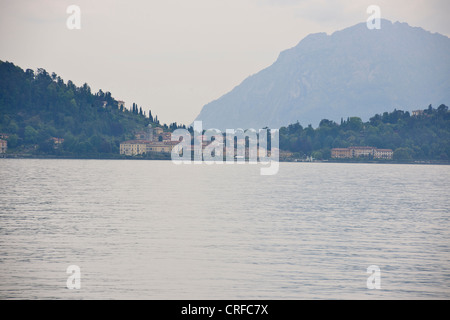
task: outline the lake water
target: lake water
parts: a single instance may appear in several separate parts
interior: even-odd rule
[[[260,176],[260,165],[176,165],[168,161],[81,160],[31,160],[1,159],[0,164],[0,299],[323,299],[450,299],[450,166],[367,164],[297,163],[281,163],[278,175]],[[66,284],[69,274],[65,271],[72,264],[80,267],[80,289],[69,290]],[[379,266],[380,289],[368,289],[368,266]]]

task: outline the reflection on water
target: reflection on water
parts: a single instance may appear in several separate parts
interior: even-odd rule
[[[62,160],[24,160],[2,159],[0,166],[0,298],[7,299],[312,299],[448,299],[450,295],[450,255],[449,191],[450,166],[305,163],[282,163],[276,176],[260,176],[259,165],[175,165],[169,161]],[[76,265],[81,268],[81,290],[70,290],[66,288],[67,266]],[[373,265],[380,266],[381,290],[368,290],[367,285],[367,268]]]

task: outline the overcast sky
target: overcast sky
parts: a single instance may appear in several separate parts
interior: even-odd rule
[[[71,80],[78,86],[88,83],[94,93],[100,89],[111,92],[114,98],[125,101],[128,108],[133,101],[146,110],[151,109],[163,123],[175,122],[190,124],[204,105],[228,92],[247,77],[272,64],[283,50],[293,47],[309,33],[324,32],[329,33],[366,21],[369,16],[366,11],[369,5],[378,5],[381,10],[381,17],[393,21],[399,21],[450,37],[450,0],[391,0],[387,1],[341,0],[98,0],[0,0],[0,60],[12,62],[24,69],[44,68],[50,73],[55,72],[66,81]],[[66,13],[67,6],[75,4],[81,8],[81,30],[69,30],[65,24],[70,15]]]

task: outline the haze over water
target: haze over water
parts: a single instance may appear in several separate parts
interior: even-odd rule
[[[176,165],[168,161],[50,160],[29,160],[1,159],[0,164],[0,299],[450,299],[450,203],[448,195],[450,166],[380,164],[280,163],[279,173],[273,176],[260,176],[260,165]],[[81,290],[71,290],[66,288],[67,268],[77,264],[81,270]],[[375,264],[381,269],[381,290],[368,290],[366,268]]]

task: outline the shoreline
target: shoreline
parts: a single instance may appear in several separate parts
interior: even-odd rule
[[[1,154],[0,159],[19,159],[23,160],[28,159],[53,160],[128,160],[171,161],[170,155],[162,155],[158,157],[143,157],[116,155],[117,154],[105,155],[106,154],[98,155],[72,156],[38,155],[28,155],[6,154]],[[280,159],[279,163],[333,163],[356,164],[403,164],[426,165],[450,165],[450,161],[442,160],[423,160],[401,161],[389,160],[379,161],[359,159],[349,160],[351,159],[345,160],[342,159],[336,160],[331,159],[327,160],[317,160],[293,159]]]

